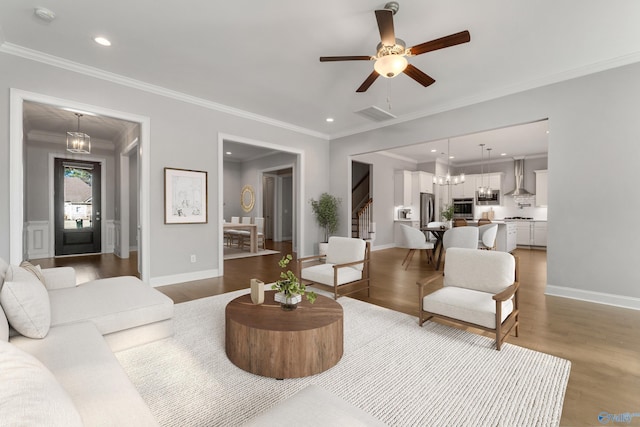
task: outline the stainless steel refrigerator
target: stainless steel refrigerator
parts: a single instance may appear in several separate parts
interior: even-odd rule
[[[420,193],[420,227],[426,227],[429,222],[435,221],[435,199],[433,194],[427,193]]]

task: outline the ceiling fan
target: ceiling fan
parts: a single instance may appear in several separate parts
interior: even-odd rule
[[[324,56],[319,58],[321,62],[362,60],[375,61],[374,70],[355,92],[365,92],[380,75],[387,78],[392,78],[403,72],[407,75],[425,87],[435,83],[434,79],[408,62],[406,58],[468,42],[470,41],[470,34],[467,30],[407,48],[404,41],[395,37],[393,17],[399,8],[399,4],[394,1],[386,4],[384,9],[375,11],[378,26],[382,42],[377,45],[377,54],[373,56]]]

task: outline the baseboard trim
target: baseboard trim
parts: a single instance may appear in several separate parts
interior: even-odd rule
[[[373,246],[372,244],[371,251],[376,251],[380,250],[389,249],[396,247],[395,243],[390,243],[392,244],[379,245]]]
[[[640,298],[633,297],[578,289],[551,285],[547,284],[545,292],[545,295],[554,296],[572,299],[601,304],[636,310],[640,310]]]
[[[150,279],[150,284],[152,287],[156,287],[169,285],[186,282],[211,278],[218,277],[220,276],[218,269],[211,269],[213,270],[208,270],[165,276],[154,277]]]

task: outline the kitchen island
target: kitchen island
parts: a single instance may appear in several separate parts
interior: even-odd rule
[[[492,224],[498,224],[498,230],[496,238],[496,251],[511,252],[516,249],[517,243],[517,225],[514,221],[492,220]],[[467,222],[469,226],[477,226],[478,222],[477,220],[468,221]]]

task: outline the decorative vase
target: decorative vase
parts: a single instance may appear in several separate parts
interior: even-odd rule
[[[319,246],[319,254],[320,256],[328,254],[327,253],[328,247],[328,243],[326,242],[322,242],[318,244]]]
[[[298,294],[294,294],[288,295],[283,292],[279,292],[275,294],[274,299],[276,302],[280,302],[282,309],[286,311],[290,311],[297,308],[297,304],[302,301],[302,296]]]
[[[447,225],[449,229],[453,228],[453,220],[448,220],[447,223]]]
[[[258,279],[251,279],[250,283],[251,293],[251,300],[253,304],[262,304],[264,301],[264,283]]]

